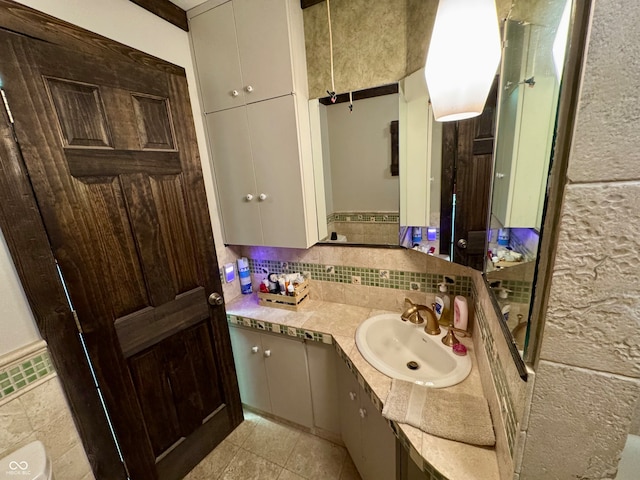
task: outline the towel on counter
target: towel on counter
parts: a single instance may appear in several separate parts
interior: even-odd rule
[[[495,436],[488,406],[486,399],[462,393],[452,392],[447,390],[431,388],[405,381],[393,379],[391,390],[385,402],[382,415],[390,420],[411,425],[427,433],[444,438],[479,446],[495,446]]]

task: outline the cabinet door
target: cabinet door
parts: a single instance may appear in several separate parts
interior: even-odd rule
[[[309,380],[305,347],[302,342],[288,338],[280,337],[273,335],[263,335],[263,342],[265,361],[273,414],[309,428],[313,426],[313,418]]]
[[[232,2],[228,2],[194,17],[190,21],[190,30],[199,79],[204,111],[208,113],[237,106],[244,105],[244,94],[237,43]],[[238,95],[233,95],[234,89]]]
[[[264,200],[259,201],[264,241],[261,245],[271,246],[307,248],[307,240],[300,153],[297,126],[297,114],[293,96],[289,95],[247,106],[248,117],[258,195],[264,195]]]
[[[333,346],[315,342],[308,342],[306,346],[309,365],[309,373],[315,426],[339,436],[340,432],[340,421],[338,405],[338,394],[336,365],[337,355]]]
[[[360,407],[360,388],[357,380],[342,361],[338,360],[338,386],[339,398],[338,402],[340,419],[340,427],[342,439],[355,465],[363,478],[367,480],[364,475],[365,469],[362,454],[361,428]]]
[[[292,64],[287,13],[287,0],[233,0],[233,5],[236,23],[237,35],[245,99],[246,103],[256,102],[289,94],[293,92]]]
[[[227,244],[252,245],[263,245],[262,230],[250,141],[245,106],[206,115],[210,144],[213,155],[219,205],[222,217],[225,240]],[[247,200],[247,195],[253,195],[253,200]]]
[[[247,405],[266,412],[272,412],[263,356],[264,354],[261,343],[261,335],[258,333],[234,327],[229,327],[230,335],[241,398],[242,402]]]
[[[361,389],[361,396],[360,403],[363,414],[362,423],[362,450],[364,469],[362,472],[363,479],[370,480],[387,480],[396,478],[396,455],[395,436],[386,421],[375,407],[367,395]]]

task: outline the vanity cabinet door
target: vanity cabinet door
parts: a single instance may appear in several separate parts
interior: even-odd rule
[[[362,432],[363,480],[383,480],[394,479],[396,476],[396,455],[395,436],[388,424],[362,389],[361,390],[360,402],[361,408]]]
[[[365,470],[363,465],[362,450],[360,412],[360,387],[356,379],[341,359],[339,359],[338,372],[339,404],[340,428],[342,439],[354,463],[361,475],[364,475]]]
[[[233,8],[232,2],[227,2],[190,19],[190,33],[197,69],[204,112],[208,113],[243,105],[245,93],[241,71]]]
[[[313,427],[313,412],[305,346],[302,341],[273,334],[265,334],[239,327],[229,327],[242,403],[248,406],[309,428]]]
[[[297,117],[293,94],[246,106],[247,112],[257,189],[257,202],[260,208],[263,236],[263,245],[270,246],[307,248],[307,238],[303,184],[302,165],[298,138]]]
[[[288,2],[281,0],[233,0],[237,37],[237,41],[242,73],[245,103],[252,103],[293,93],[292,61],[288,17]]]
[[[264,358],[264,351],[262,345],[261,334],[240,328],[229,328],[240,393],[242,402],[251,407],[270,413],[272,410]]]
[[[272,413],[277,416],[309,428],[313,427],[313,416],[310,387],[305,346],[301,341],[275,335],[263,334],[262,339],[264,350],[264,359],[271,398]]]
[[[386,421],[375,407],[354,376],[342,361],[338,360],[340,364],[338,368],[340,420],[342,438],[363,480],[388,480],[396,478],[396,443],[395,436]]]
[[[316,342],[308,342],[306,345],[313,407],[314,411],[314,426],[334,435],[338,438],[340,437],[340,417],[338,403],[338,384],[336,368],[338,360],[334,346]]]
[[[225,240],[225,243],[239,245],[262,245],[263,241],[259,202],[251,148],[249,126],[246,113],[246,107],[240,107],[205,115],[213,158],[216,184]]]

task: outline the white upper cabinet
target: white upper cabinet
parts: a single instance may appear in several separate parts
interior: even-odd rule
[[[202,89],[205,114],[293,93],[294,89],[290,35],[286,0],[232,0],[190,19],[190,28],[200,82],[207,87]]]
[[[225,243],[237,245],[257,245],[298,248],[307,248],[318,241],[318,213],[316,207],[316,190],[309,121],[305,51],[302,12],[298,0],[230,0],[193,16],[190,20],[193,49],[215,175]]]

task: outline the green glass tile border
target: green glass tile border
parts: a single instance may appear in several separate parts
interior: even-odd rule
[[[327,215],[327,223],[334,222],[361,223],[395,223],[399,224],[399,213],[379,212],[335,212]]]
[[[471,289],[472,281],[471,277],[429,273],[360,267],[298,262],[287,262],[276,260],[255,259],[249,258],[249,268],[252,273],[256,274],[277,273],[275,274],[301,272],[315,280],[350,284],[354,283],[366,286],[370,286],[401,290],[418,291],[428,293],[438,293],[438,283],[444,282],[444,276],[455,278],[455,283],[449,286],[449,294],[471,297]]]
[[[512,393],[509,388],[506,376],[500,360],[493,336],[489,327],[488,321],[483,310],[476,303],[476,321],[481,337],[485,352],[487,356],[492,378],[499,398],[500,409],[504,420],[508,446],[511,457],[513,458],[514,449],[518,428],[518,422],[516,416]]]
[[[14,396],[33,383],[55,373],[48,351],[39,351],[32,353],[30,357],[23,358],[4,367],[0,371],[0,401],[4,402],[8,400],[10,396]]]
[[[227,314],[227,320],[228,324],[241,326],[259,330],[316,342],[328,344],[330,345],[334,343],[331,335],[306,329],[296,328],[298,327],[287,326],[265,321],[257,320],[237,315]]]
[[[532,287],[532,283],[530,282],[507,280],[501,280],[501,287],[505,288],[511,291],[509,294],[508,300],[512,302],[521,303],[529,303],[531,299]]]

